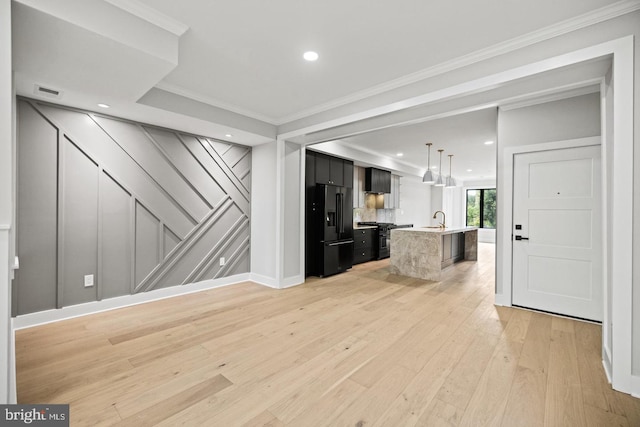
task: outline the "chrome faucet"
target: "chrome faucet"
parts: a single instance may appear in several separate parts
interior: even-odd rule
[[[439,224],[441,228],[446,228],[445,222],[446,220],[446,216],[444,212],[440,210],[439,210],[435,212],[433,216],[433,219],[436,219],[438,213],[441,213],[443,217],[443,219],[441,223]]]

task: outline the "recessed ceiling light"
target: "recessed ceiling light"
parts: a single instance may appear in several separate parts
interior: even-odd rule
[[[487,141],[483,143],[486,145],[490,145],[494,144],[494,141]]]
[[[316,61],[319,57],[318,53],[317,53],[313,51],[308,51],[303,54],[303,58],[308,61]]]
[[[402,152],[398,152],[396,155],[399,157],[402,157],[403,155],[403,153]]]
[[[110,108],[110,105],[103,103],[98,103],[97,105],[102,108]]]
[[[472,172],[472,169],[467,169],[467,172]]]
[[[225,137],[230,138],[234,137],[233,136],[232,134],[225,134]]]

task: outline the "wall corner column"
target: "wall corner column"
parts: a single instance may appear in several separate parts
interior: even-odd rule
[[[15,379],[15,355],[13,341],[13,333],[11,323],[11,280],[13,252],[13,228],[14,194],[13,186],[14,180],[14,104],[15,96],[13,86],[12,68],[11,15],[11,0],[0,0],[0,403],[15,403],[16,398]]]

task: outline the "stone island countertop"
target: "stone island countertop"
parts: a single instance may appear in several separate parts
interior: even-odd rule
[[[429,280],[439,280],[443,269],[456,262],[464,260],[477,261],[477,227],[464,227],[440,228],[420,227],[416,228],[395,229],[391,230],[390,255],[390,271],[394,274],[402,275]]]

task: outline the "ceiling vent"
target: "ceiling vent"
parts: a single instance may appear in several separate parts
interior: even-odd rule
[[[42,86],[38,84],[34,84],[34,94],[36,95],[45,97],[51,99],[61,99],[63,93],[62,91],[43,86]]]

